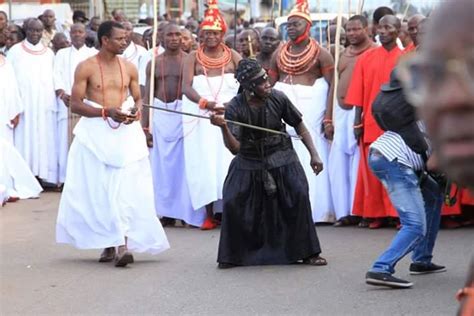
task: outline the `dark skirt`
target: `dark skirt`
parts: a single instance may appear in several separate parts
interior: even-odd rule
[[[276,194],[269,196],[264,189],[263,177],[265,173],[260,169],[252,170],[240,167],[248,163],[241,157],[237,156],[232,162],[224,185],[223,194],[224,208],[218,255],[218,262],[239,265],[263,265],[290,264],[320,253],[321,249],[312,218],[311,209],[308,193],[308,184],[303,168],[298,160],[283,166],[267,170],[275,181],[277,188]]]

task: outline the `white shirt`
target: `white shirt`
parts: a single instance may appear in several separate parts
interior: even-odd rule
[[[54,84],[55,90],[63,89],[67,94],[71,94],[71,90],[74,82],[74,74],[78,64],[88,58],[97,54],[97,50],[93,48],[90,48],[85,45],[78,49],[73,46],[59,50],[56,55],[54,61]]]
[[[422,156],[414,151],[408,146],[400,135],[395,132],[389,131],[385,131],[375,142],[370,145],[370,148],[375,149],[381,153],[387,160],[392,161],[396,159],[399,163],[404,165],[417,171],[424,169],[425,163]],[[424,134],[424,125],[420,122],[418,122],[418,125]],[[431,152],[431,148],[428,148],[427,155],[428,157]],[[431,146],[425,136],[425,140],[427,141],[428,147]]]

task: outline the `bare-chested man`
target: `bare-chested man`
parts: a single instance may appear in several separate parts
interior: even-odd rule
[[[334,61],[330,53],[310,37],[310,29],[312,21],[309,12],[307,0],[298,0],[296,5],[289,15],[287,27],[290,41],[281,46],[274,56],[269,73],[271,79],[277,89],[284,92],[303,115],[303,119],[311,134],[317,150],[325,167],[327,166],[329,147],[328,139],[332,139],[333,132],[332,119],[332,99],[330,95],[334,69]],[[305,171],[309,184],[309,189],[312,212],[314,222],[333,222],[334,218],[328,173],[325,169],[316,177],[310,166],[310,158],[304,145],[300,142],[295,142],[294,146]]]
[[[145,137],[138,122],[141,104],[137,70],[132,63],[117,56],[123,53],[127,45],[126,32],[121,24],[113,21],[108,21],[101,24],[98,31],[98,38],[102,48],[97,55],[87,59],[77,67],[71,98],[71,111],[83,116],[74,129],[75,136],[69,152],[66,181],[60,203],[56,229],[56,240],[60,243],[69,243],[80,249],[90,249],[105,248],[100,257],[100,262],[109,262],[115,260],[115,266],[122,267],[135,261],[129,250],[155,254],[168,249],[169,245],[163,229],[155,213],[151,172]]]
[[[271,60],[273,54],[278,48],[280,44],[281,40],[281,36],[275,28],[271,27],[267,27],[262,30],[260,38],[261,49],[260,50],[256,57],[257,60],[267,72],[270,68]]]
[[[155,193],[155,202],[157,215],[163,216],[161,220],[163,226],[174,225],[175,219],[179,219],[191,225],[200,226],[206,217],[205,210],[195,211],[192,206],[186,179],[184,159],[182,116],[176,114],[153,110],[152,124],[149,124],[148,108],[144,108],[142,123],[147,138],[151,140],[150,128],[153,133],[151,144],[153,148],[152,168]],[[182,51],[182,31],[176,24],[168,24],[164,31],[163,44],[166,51],[156,58],[155,70],[154,101],[149,103],[157,107],[181,111],[182,88],[181,90],[183,65],[186,53]],[[147,68],[147,82],[145,100],[148,104],[150,86],[151,62]]]
[[[366,18],[360,15],[355,15],[349,19],[345,26],[346,34],[349,45],[341,54],[338,66],[338,70],[339,80],[337,90],[337,104],[333,104],[334,112],[334,116],[335,134],[329,158],[329,170],[331,181],[331,190],[336,217],[337,221],[335,226],[339,226],[350,225],[355,221],[350,217],[352,208],[353,201],[360,155],[358,149],[356,140],[353,134],[353,126],[355,112],[352,106],[345,104],[345,96],[352,77],[352,73],[358,56],[369,49],[378,46],[369,38],[368,22]]]
[[[198,50],[188,55],[185,61],[183,76],[183,111],[197,113],[205,115],[212,111],[222,111],[223,105],[236,95],[239,86],[234,77],[236,66],[241,58],[238,53],[224,45],[223,40],[227,27],[224,20],[217,9],[217,0],[208,1],[209,7],[205,14],[205,18],[201,26],[202,44]],[[202,229],[212,229],[216,227],[213,217],[213,203],[221,199],[223,185],[232,156],[225,148],[219,129],[204,121],[183,117],[184,146],[187,182],[194,210],[207,207],[207,217],[201,226]]]

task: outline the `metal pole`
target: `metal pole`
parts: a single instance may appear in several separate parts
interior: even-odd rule
[[[241,122],[225,119],[225,122],[252,129],[263,131],[274,134],[282,135],[288,137],[298,139],[302,139],[302,137],[298,135],[291,135],[287,133],[276,130],[266,128]],[[166,108],[157,107],[145,104],[142,104],[142,106],[153,109],[166,112],[182,115],[194,117],[202,119],[210,120],[211,117],[203,115],[186,112],[179,111]]]

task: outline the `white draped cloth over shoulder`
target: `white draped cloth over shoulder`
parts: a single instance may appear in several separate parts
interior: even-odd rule
[[[14,145],[14,130],[11,122],[15,117],[23,112],[23,105],[21,101],[19,92],[13,67],[7,59],[0,54],[0,137]]]
[[[183,125],[181,115],[155,110],[153,116],[153,142],[152,167],[155,197],[156,210],[159,215],[176,219],[184,220],[188,224],[199,227],[202,225],[206,217],[206,212],[205,207],[195,211],[192,205],[188,185],[186,179],[183,142]],[[162,108],[168,108],[173,110],[182,111],[182,106],[181,100],[165,104],[160,99],[155,99],[154,106]]]
[[[130,62],[136,67],[138,73],[140,66],[140,60],[147,54],[147,50],[142,46],[138,45],[133,42],[131,42],[127,48],[125,50],[121,57]]]
[[[222,199],[222,191],[225,178],[231,161],[233,156],[225,146],[223,140],[222,134],[219,128],[213,125],[207,120],[183,116],[183,126],[184,148],[186,176],[192,203],[194,209],[197,210],[211,203]],[[222,106],[225,103],[231,100],[237,93],[239,86],[238,82],[234,79],[234,74],[224,74],[223,76],[209,77],[202,75],[194,76],[193,81],[193,87],[200,96],[210,101],[215,101]],[[187,98],[183,95],[183,103],[182,107],[183,111],[203,115],[209,115],[208,111],[201,110],[198,105]]]
[[[168,240],[155,212],[152,177],[145,137],[138,121],[128,125],[122,124],[119,128],[113,129],[101,118],[90,118],[82,117],[74,130],[75,137],[69,152],[66,180],[60,202],[56,228],[56,242],[67,243],[81,249],[96,249],[124,245],[126,236],[129,250],[137,252],[159,253],[169,248]],[[130,97],[121,108],[126,109],[134,105]],[[96,103],[84,101],[92,106],[102,107]],[[110,123],[117,125],[116,121]]]
[[[338,220],[351,214],[354,197],[357,178],[360,155],[355,137],[353,128],[355,115],[355,109],[344,110],[338,104],[334,104],[334,126],[335,130],[333,142],[329,156],[329,163],[328,167],[331,184],[331,190],[336,218]]]
[[[19,124],[15,130],[15,146],[28,164],[34,175],[50,183],[56,184],[58,180],[58,152],[56,140],[57,128],[57,105],[53,80],[53,69],[54,55],[52,51],[41,43],[34,45],[25,40],[11,47],[7,58],[11,63],[14,69],[22,103],[25,111],[21,114]]]
[[[302,141],[292,142],[305,171],[308,180],[310,201],[312,209],[313,222],[333,222],[335,219],[331,195],[328,168],[329,143],[324,136],[322,129],[322,122],[325,114],[327,98],[329,86],[327,82],[324,78],[318,78],[312,86],[308,86],[297,84],[292,85],[281,82],[275,84],[274,88],[285,93],[291,101],[303,115],[303,120],[311,135],[317,151],[324,165],[324,169],[319,175],[315,175],[310,165],[310,156]],[[288,127],[288,133],[295,135],[296,133],[293,128]]]
[[[74,74],[78,64],[88,58],[97,54],[97,50],[88,47],[84,45],[79,49],[77,49],[73,46],[59,50],[55,56],[54,63],[54,82],[55,90],[64,90],[66,94],[71,95],[71,92],[74,81]],[[80,116],[71,112],[69,109],[59,97],[57,98],[58,108],[57,126],[58,130],[57,134],[58,138],[57,140],[59,155],[59,182],[64,184],[67,162],[67,155],[72,138],[72,131]]]

